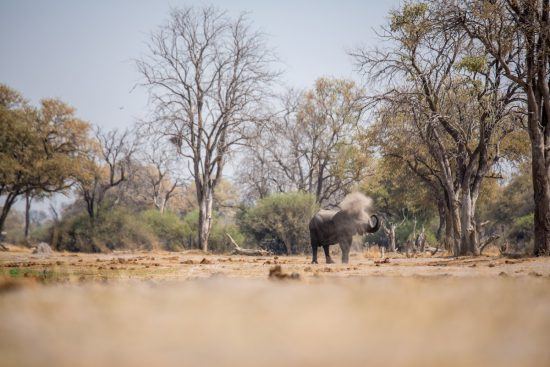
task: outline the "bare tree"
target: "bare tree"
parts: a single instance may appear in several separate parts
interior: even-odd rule
[[[152,104],[155,108],[155,117],[150,125],[152,130],[172,143],[180,155],[190,161],[189,169],[194,181],[199,209],[199,242],[203,250],[208,251],[208,240],[212,224],[212,209],[215,189],[221,177],[228,155],[236,145],[243,142],[250,126],[258,120],[268,87],[277,75],[271,68],[275,60],[270,50],[266,47],[263,35],[253,30],[251,25],[244,15],[232,19],[225,12],[209,7],[199,9],[191,8],[173,9],[168,22],[152,35],[149,45],[149,55],[137,61],[137,66],[144,79],[143,85],[148,88]]]
[[[391,252],[395,252],[397,247],[396,244],[396,231],[398,227],[399,227],[405,222],[406,218],[404,215],[402,221],[398,223],[394,221],[388,220],[390,219],[385,219],[382,224],[382,227],[388,241],[388,251]]]
[[[252,161],[252,165],[261,170],[255,175],[246,174],[247,166],[243,176],[249,177],[254,181],[252,186],[267,191],[303,191],[313,194],[318,202],[324,204],[335,204],[359,181],[369,172],[365,154],[361,150],[358,144],[364,107],[363,92],[353,81],[322,78],[317,80],[314,88],[302,93],[290,90],[281,97],[281,111],[273,116],[268,126],[262,126],[254,145],[250,146],[247,161]],[[262,178],[262,173],[268,176]]]
[[[76,186],[78,191],[86,203],[86,209],[90,219],[94,223],[98,216],[107,193],[113,188],[118,186],[127,179],[127,170],[133,153],[135,149],[131,137],[131,133],[128,129],[122,132],[115,130],[105,132],[98,128],[97,129],[89,147],[87,159],[83,160],[81,169],[76,178]]]
[[[145,200],[153,205],[162,215],[168,205],[170,200],[178,193],[178,188],[181,188],[185,182],[185,178],[181,176],[181,169],[178,170],[178,165],[177,158],[174,151],[171,147],[164,145],[160,145],[158,141],[151,139],[149,146],[141,150],[139,157],[142,166],[137,171],[136,175],[139,176],[139,183],[146,185],[145,190],[136,190],[146,196]]]
[[[260,148],[265,146],[266,142],[261,142],[259,136],[254,139],[252,139],[247,148],[243,151],[243,156],[240,161],[237,178],[238,183],[241,188],[241,195],[245,201],[252,203],[256,200],[261,199],[276,191],[284,191],[277,188],[277,184],[285,181],[276,176],[278,172],[273,170],[268,157],[267,150]]]

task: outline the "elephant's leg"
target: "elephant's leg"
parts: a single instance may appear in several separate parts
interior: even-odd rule
[[[318,248],[317,244],[313,244],[312,242],[312,264],[316,264],[318,263],[317,258],[317,254]]]
[[[318,243],[316,236],[317,235],[313,232],[310,232],[310,238],[312,250],[312,262],[313,264],[317,264],[318,263],[317,259]]]
[[[329,245],[324,245],[323,248],[325,255],[326,259],[326,263],[329,264],[334,263],[334,262],[330,256]]]
[[[351,246],[351,239],[345,238],[346,239],[342,239],[339,243],[341,249],[342,255],[342,263],[347,264],[349,260],[349,253]]]

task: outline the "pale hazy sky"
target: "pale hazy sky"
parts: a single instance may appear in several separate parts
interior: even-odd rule
[[[213,5],[226,10],[233,16],[246,11],[256,27],[268,35],[268,41],[282,61],[283,81],[286,85],[299,88],[309,88],[319,76],[328,76],[358,79],[353,69],[353,63],[346,51],[358,46],[374,46],[377,42],[374,30],[385,22],[389,10],[398,6],[399,0],[376,1],[372,0],[309,1],[303,0],[261,0],[211,1],[95,0],[0,0],[0,81],[14,88],[35,103],[45,97],[57,97],[76,108],[78,117],[102,127],[124,127],[132,125],[138,118],[144,117],[147,111],[147,95],[143,89],[132,89],[139,80],[133,59],[140,57],[145,51],[149,34],[166,21],[171,7]],[[68,200],[56,195],[52,200],[57,206]],[[47,203],[37,203],[34,208],[45,207]]]
[[[107,127],[129,126],[147,111],[147,96],[143,90],[131,90],[139,78],[132,60],[143,54],[149,34],[166,20],[170,7],[213,4],[236,15],[245,10],[256,27],[268,34],[268,41],[283,62],[284,80],[287,85],[302,88],[308,87],[320,76],[358,78],[354,72],[352,61],[345,51],[360,45],[371,46],[377,44],[373,29],[378,27],[385,21],[389,9],[396,7],[400,1],[347,0],[331,1],[244,0],[230,1],[152,1],[114,1],[98,0],[94,1],[58,0],[53,1],[0,0],[0,81],[18,90],[33,102],[45,97],[58,97],[77,108],[78,116],[92,123]]]

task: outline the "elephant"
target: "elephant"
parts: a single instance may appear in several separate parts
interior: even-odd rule
[[[379,218],[374,214],[370,215],[372,204],[372,200],[360,193],[353,193],[346,196],[343,201],[339,204],[339,210],[321,210],[316,213],[310,221],[309,226],[312,251],[312,263],[317,264],[317,251],[319,246],[322,246],[325,254],[327,264],[335,262],[330,258],[329,246],[335,244],[339,244],[342,254],[342,263],[348,263],[350,250],[353,236],[357,234],[373,233],[379,230],[380,224]]]

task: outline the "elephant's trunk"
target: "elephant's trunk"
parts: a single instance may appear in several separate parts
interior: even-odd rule
[[[373,227],[372,225],[371,228],[368,232],[370,233],[374,233],[378,231],[380,227],[380,223],[381,224],[379,219],[378,216],[373,214],[371,217],[371,224],[373,219],[377,220],[376,221],[376,223]]]

